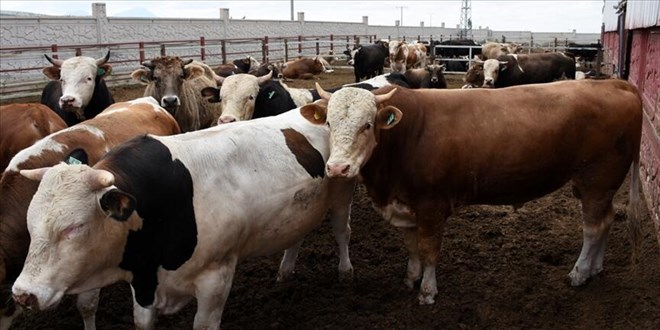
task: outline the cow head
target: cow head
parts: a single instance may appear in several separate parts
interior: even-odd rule
[[[429,72],[430,76],[430,82],[432,83],[436,83],[444,79],[443,73],[445,70],[445,65],[443,64],[441,65],[433,63],[435,64],[430,64],[425,67],[425,70]]]
[[[389,93],[382,95],[375,95],[366,90],[352,87],[345,87],[332,94],[323,90],[317,83],[316,88],[322,98],[328,101],[327,108],[314,104],[305,105],[300,109],[302,116],[314,124],[328,124],[330,131],[330,156],[326,164],[326,171],[329,177],[337,177],[352,178],[358,175],[360,168],[366,163],[377,143],[376,139],[377,131],[383,129],[389,129],[393,127],[400,121],[402,114],[400,110],[392,106],[382,106],[382,103],[390,99],[397,89],[392,89]]]
[[[72,112],[77,116],[79,120],[85,120],[84,115],[84,108],[88,105],[92,98],[97,82],[104,77],[110,74],[112,69],[110,65],[106,63],[110,55],[109,50],[104,57],[98,59],[82,56],[78,56],[64,60],[54,59],[45,54],[44,56],[53,66],[44,68],[43,73],[49,78],[60,82],[62,90],[62,95],[59,100],[59,104],[62,110]]]
[[[192,64],[193,59],[184,60],[178,57],[164,56],[152,60],[143,62],[144,68],[138,69],[131,73],[131,77],[135,80],[149,86],[145,91],[145,96],[151,96],[160,102],[161,106],[174,115],[181,104],[180,95],[183,89],[182,86],[185,81],[191,80],[204,75],[204,69],[198,65]]]
[[[222,106],[222,113],[218,120],[218,124],[221,124],[251,119],[253,114],[256,100],[261,85],[271,80],[272,76],[272,71],[264,76],[258,77],[248,74],[236,74],[223,79],[220,90],[208,87],[202,90],[202,95],[208,98],[208,102],[221,102]]]
[[[476,58],[475,60],[467,71],[462,80],[467,84],[461,88],[468,88],[481,87],[484,83],[484,71],[483,64],[484,62]]]
[[[506,50],[508,53],[509,54],[516,54],[522,51],[522,45],[521,45],[514,43],[508,43],[510,44],[506,44]]]
[[[482,63],[483,65],[483,74],[484,76],[483,87],[490,88],[494,87],[496,82],[497,82],[498,76],[501,71],[507,70],[508,61],[500,61],[496,59],[488,59]]]
[[[22,271],[14,284],[12,291],[15,301],[23,306],[44,309],[54,306],[59,302],[64,294],[74,294],[105,286],[120,280],[130,280],[130,273],[119,268],[129,231],[138,229],[142,222],[134,211],[136,203],[132,196],[120,191],[114,187],[114,175],[107,171],[93,169],[86,165],[68,165],[63,163],[53,167],[21,171],[22,175],[30,179],[42,181],[27,210],[27,225],[31,239],[28,254]]]

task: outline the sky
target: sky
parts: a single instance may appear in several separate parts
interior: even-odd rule
[[[219,18],[219,8],[229,8],[231,19],[254,19],[291,20],[291,0],[254,1],[250,0],[236,1],[120,1],[116,0],[76,1],[19,1],[1,0],[0,10],[21,11],[51,15],[91,15],[92,2],[105,2],[108,16],[123,16],[128,17],[143,16],[150,13],[155,17],[172,18]],[[482,0],[471,0],[472,27],[476,29],[480,26],[502,31],[570,32],[574,29],[579,33],[599,33],[602,20],[603,0],[558,0],[550,1],[538,0],[514,1],[498,0],[494,1]],[[299,12],[304,12],[306,21],[362,22],[362,16],[369,16],[369,25],[385,25],[394,26],[396,20],[402,20],[404,26],[419,26],[423,20],[425,26],[439,26],[443,21],[446,27],[454,27],[460,22],[461,0],[410,1],[366,0],[358,1],[338,0],[332,1],[310,0],[293,0],[294,20]]]

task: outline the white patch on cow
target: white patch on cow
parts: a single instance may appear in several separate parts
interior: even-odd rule
[[[492,87],[496,83],[500,68],[500,62],[496,59],[488,59],[483,63],[484,83],[483,87]]]
[[[389,73],[384,73],[386,74],[379,75],[370,79],[362,81],[358,83],[353,83],[342,85],[345,87],[349,87],[354,86],[358,84],[368,84],[374,87],[374,88],[378,88],[392,85],[387,79],[387,77],[391,74]]]
[[[313,101],[312,93],[307,89],[299,88],[291,88],[285,84],[282,80],[279,80],[279,83],[287,90],[294,102],[297,107],[300,107]]]
[[[351,87],[345,87],[333,93],[328,103],[327,112],[327,122],[331,129],[330,138],[331,156],[326,165],[345,164],[349,165],[347,177],[355,177],[370,155],[376,145],[374,130],[374,122],[376,115],[376,106],[374,94],[367,90]],[[368,129],[364,129],[367,124],[371,125]]]
[[[522,67],[520,65],[519,58],[518,60],[518,56],[519,55],[515,54],[510,55],[516,60],[516,63],[520,71],[524,73],[524,71]]]
[[[73,127],[71,127],[54,133],[37,141],[35,144],[28,148],[22,150],[15,155],[10,161],[5,171],[12,171],[16,172],[20,170],[20,165],[27,161],[32,157],[38,157],[47,151],[62,152],[66,146],[58,142],[53,139],[54,136],[73,130]]]
[[[64,106],[62,100],[72,99],[72,106],[76,108],[83,108],[88,105],[92,97],[95,86],[95,80],[98,68],[96,64],[96,60],[90,57],[79,56],[65,60],[61,66],[60,77],[62,88],[62,96],[60,99],[60,107]]]
[[[94,135],[103,140],[105,140],[105,133],[101,130],[99,128],[85,124],[79,124],[77,125],[72,127],[72,131],[75,130],[85,131],[90,133]]]
[[[129,110],[131,106],[144,104],[151,105],[155,112],[161,111],[165,113],[169,113],[165,109],[160,106],[158,102],[151,96],[147,96],[124,102],[112,104],[101,113],[96,117],[104,117],[121,111],[125,111]]]
[[[575,78],[577,80],[586,79],[586,76],[584,72],[580,71],[576,71]]]
[[[408,206],[395,199],[388,204],[384,207],[378,207],[375,205],[373,206],[376,211],[378,211],[385,220],[390,222],[391,225],[398,228],[410,228],[417,227],[416,217]]]

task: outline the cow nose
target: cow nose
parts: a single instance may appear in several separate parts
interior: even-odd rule
[[[332,177],[347,177],[350,166],[349,164],[327,164],[327,171],[329,176]]]
[[[433,77],[432,79],[431,77],[431,82],[437,82],[438,80],[438,78],[437,77]]]
[[[218,120],[218,125],[223,124],[234,122],[236,121],[236,118],[232,116],[220,116]]]
[[[493,79],[491,78],[486,78],[484,81],[484,86],[493,86]]]
[[[76,99],[72,96],[62,96],[60,99],[62,106],[69,106],[73,104],[75,100]]]
[[[169,107],[173,107],[178,105],[178,102],[179,100],[177,96],[166,96],[162,98],[162,106],[166,108]]]
[[[14,294],[13,297],[14,301],[19,305],[25,308],[30,309],[34,307],[38,307],[38,301],[36,296],[30,293],[25,293],[21,294]]]

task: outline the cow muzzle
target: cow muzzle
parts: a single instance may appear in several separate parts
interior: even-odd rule
[[[235,122],[238,120],[233,116],[220,116],[218,119],[217,124],[219,125]]]
[[[327,165],[326,163],[326,171],[329,177],[347,178],[349,175],[350,169],[350,165],[348,164],[332,164],[328,163]]]
[[[175,95],[167,95],[169,96],[164,96],[161,100],[161,106],[164,108],[173,115],[175,114],[177,109],[180,104],[180,99]]]
[[[29,293],[23,293],[21,294],[13,294],[13,298],[16,303],[22,307],[28,310],[30,310],[34,308],[38,309],[38,301],[37,297],[33,294]]]
[[[59,100],[60,107],[63,111],[70,112],[76,115],[79,120],[85,120],[84,114],[82,109],[81,102],[77,100],[77,98],[73,96],[62,96]]]
[[[491,78],[487,78],[485,79],[484,80],[483,87],[490,88],[494,87],[494,80]]]

